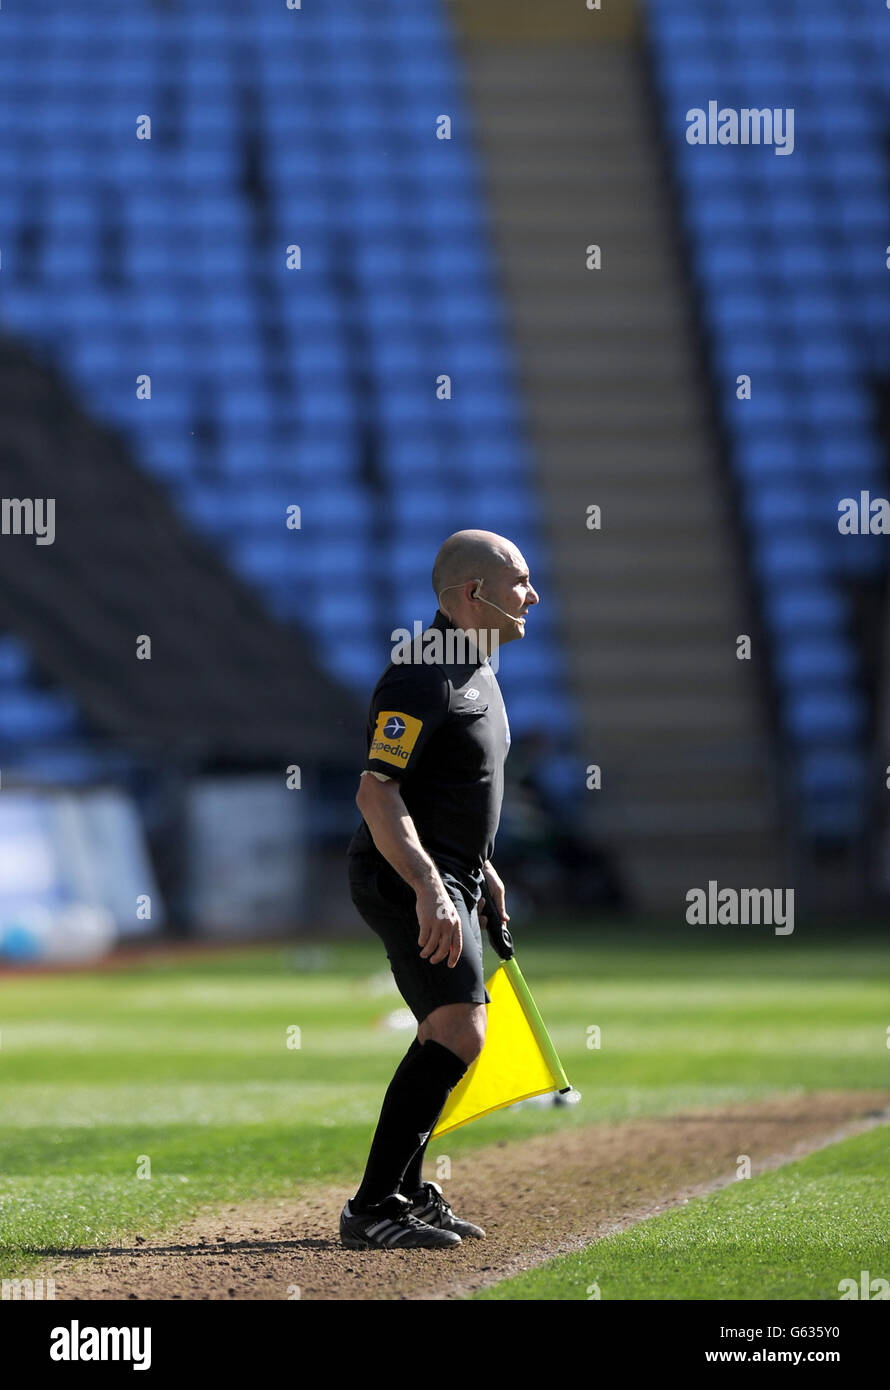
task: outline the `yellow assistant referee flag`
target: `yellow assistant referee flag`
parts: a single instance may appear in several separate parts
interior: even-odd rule
[[[482,1051],[450,1094],[431,1137],[436,1137],[491,1112],[522,1100],[556,1090],[569,1091],[571,1087],[514,956],[501,964],[486,984],[492,1001],[488,1006],[486,1041]]]

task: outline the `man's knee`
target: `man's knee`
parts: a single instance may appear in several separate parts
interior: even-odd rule
[[[456,1004],[443,1006],[432,1011],[418,1028],[418,1038],[421,1043],[431,1039],[448,1048],[469,1065],[480,1053],[484,1045],[487,1019],[485,1004]]]

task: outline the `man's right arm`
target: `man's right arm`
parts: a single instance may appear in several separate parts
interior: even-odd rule
[[[445,890],[435,863],[422,846],[414,823],[402,798],[397,778],[381,780],[370,772],[361,777],[356,804],[367,824],[376,848],[416,893],[420,954],[434,964],[446,959],[450,968],[457,964],[462,948],[460,919],[450,897]]]

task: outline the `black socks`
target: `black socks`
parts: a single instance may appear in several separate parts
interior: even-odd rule
[[[404,1175],[406,1191],[413,1191],[420,1187],[420,1172],[426,1143],[451,1091],[467,1070],[467,1064],[448,1048],[432,1040],[419,1044],[415,1038],[396,1071],[386,1092],[363,1179],[358,1191],[350,1203],[351,1211],[360,1212],[398,1191]]]
[[[399,1188],[400,1195],[409,1196],[419,1191],[422,1181],[422,1172],[428,1141],[428,1138],[415,1152],[403,1174]]]
[[[415,1152],[411,1158],[404,1172],[398,1189],[401,1194],[407,1196],[416,1192],[420,1189],[422,1178],[422,1168],[427,1146],[429,1139],[429,1134],[427,1138]],[[412,1047],[409,1051],[409,1055],[420,1050],[420,1045],[415,1037]]]

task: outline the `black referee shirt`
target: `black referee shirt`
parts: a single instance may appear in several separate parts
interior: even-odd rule
[[[425,632],[403,646],[409,662],[391,660],[374,688],[369,709],[367,770],[382,773],[400,782],[401,796],[416,827],[421,843],[438,867],[454,876],[475,900],[484,881],[482,864],[492,857],[503,797],[503,769],[511,737],[502,694],[489,660],[483,660],[468,638],[439,609]],[[364,817],[347,848],[349,854],[376,849]],[[440,630],[441,661],[422,660],[423,653],[437,655],[423,640],[431,628]]]

